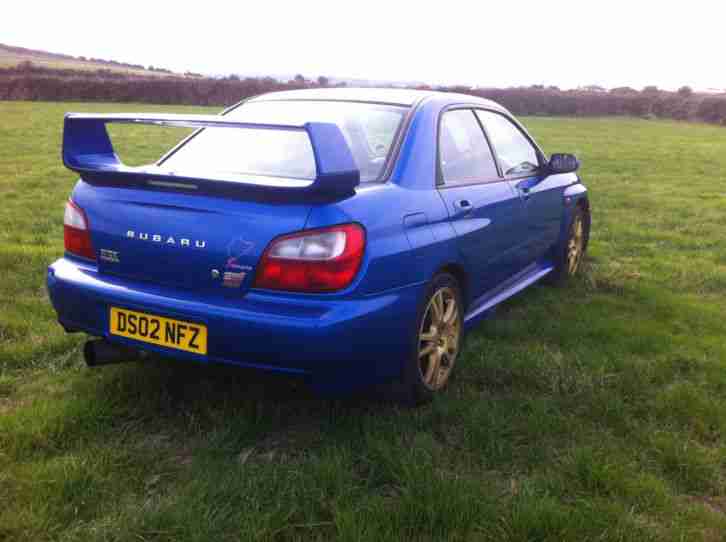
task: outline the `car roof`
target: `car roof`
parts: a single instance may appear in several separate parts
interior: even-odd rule
[[[257,96],[248,101],[318,100],[331,101],[347,101],[380,103],[403,106],[411,106],[423,99],[435,96],[452,103],[475,103],[500,110],[505,108],[492,101],[471,95],[428,90],[422,90],[387,88],[355,88],[343,87],[341,88],[323,88],[273,92]]]

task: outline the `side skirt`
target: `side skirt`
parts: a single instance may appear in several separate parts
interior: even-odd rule
[[[464,324],[468,328],[487,316],[497,305],[516,294],[527,287],[541,279],[553,270],[554,266],[549,262],[542,263],[533,263],[506,281],[501,285],[487,292],[473,302],[468,313],[464,316]]]

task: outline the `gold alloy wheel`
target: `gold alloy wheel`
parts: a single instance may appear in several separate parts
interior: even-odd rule
[[[450,287],[443,287],[436,291],[427,305],[422,321],[419,333],[418,362],[419,369],[424,385],[432,391],[442,388],[448,380],[459,350],[461,327],[461,316],[455,291]]]
[[[580,214],[576,214],[573,221],[571,238],[568,241],[567,256],[568,274],[574,275],[578,268],[583,255],[584,239],[584,230],[582,217]]]

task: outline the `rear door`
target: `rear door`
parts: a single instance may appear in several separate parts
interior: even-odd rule
[[[477,110],[476,114],[484,127],[496,154],[501,171],[509,184],[520,195],[526,214],[526,247],[520,254],[524,266],[544,257],[558,238],[562,216],[562,200],[563,186],[559,181],[548,182],[544,169],[544,157],[525,133],[510,119],[499,113],[487,110]]]
[[[526,220],[521,199],[512,186],[501,177],[489,144],[477,118],[471,109],[457,109],[446,111],[441,117],[439,133],[439,191],[446,204],[452,225],[457,234],[459,249],[471,280],[471,298],[478,297],[518,271],[517,247],[523,242],[522,229]]]

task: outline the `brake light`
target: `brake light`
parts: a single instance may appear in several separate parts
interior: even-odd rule
[[[89,228],[87,219],[84,211],[69,199],[66,205],[64,215],[64,243],[66,251],[75,255],[90,259],[95,260],[96,258],[91,241]]]
[[[272,241],[263,254],[257,272],[254,287],[270,289],[307,292],[328,292],[342,289],[348,286],[357,274],[363,257],[365,246],[365,232],[360,225],[352,223],[287,235]]]

